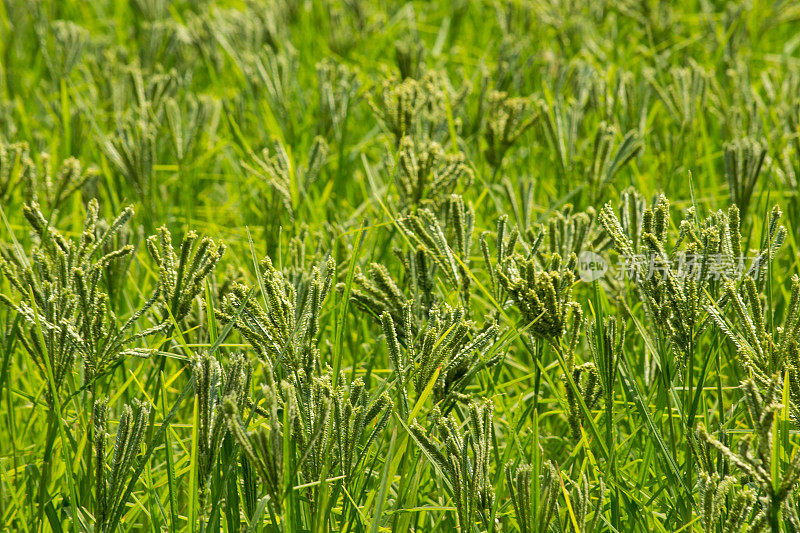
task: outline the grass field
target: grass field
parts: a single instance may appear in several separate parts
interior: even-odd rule
[[[0,531],[553,532],[800,532],[800,255],[800,7],[795,1],[615,0],[372,2],[149,0],[1,0],[0,19]]]

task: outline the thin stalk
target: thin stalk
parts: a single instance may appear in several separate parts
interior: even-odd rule
[[[534,396],[534,410],[538,410],[539,395],[540,391],[541,377],[541,365],[536,364],[535,367]],[[543,344],[538,342],[535,351],[536,352],[532,354],[537,362],[541,360],[543,355]]]
[[[773,496],[768,507],[768,521],[771,533],[780,533],[781,529],[780,516],[780,502]]]
[[[42,464],[42,468],[40,474],[39,497],[38,523],[43,526],[44,524],[44,509],[46,504],[47,492],[47,487],[49,480],[52,463],[49,456],[51,455],[56,433],[56,427],[52,417],[48,417],[48,421],[46,435],[46,441]]]
[[[693,487],[692,476],[693,478],[693,457],[691,441],[694,423],[694,417],[691,411],[687,417],[687,422],[685,432],[685,437],[687,481],[687,485]],[[687,359],[687,381],[685,389],[684,407],[692,405],[693,395],[694,373],[694,338],[693,335]],[[690,507],[686,507],[684,519],[687,526],[692,520],[692,512]]]

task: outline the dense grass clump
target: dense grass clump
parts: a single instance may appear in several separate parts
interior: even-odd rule
[[[0,531],[548,532],[674,531],[714,533],[800,531],[800,103],[800,9],[791,1],[521,1],[345,2],[165,0],[101,1],[1,0],[0,22]]]

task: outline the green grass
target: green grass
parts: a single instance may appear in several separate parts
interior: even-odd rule
[[[793,2],[519,1],[348,2],[149,0],[96,2],[0,1],[0,436],[0,529],[30,531],[269,531],[704,532],[800,531],[800,295],[798,239],[800,228],[800,9]],[[592,251],[612,268],[597,278],[579,261]],[[760,259],[758,272],[718,269],[741,256]]]

